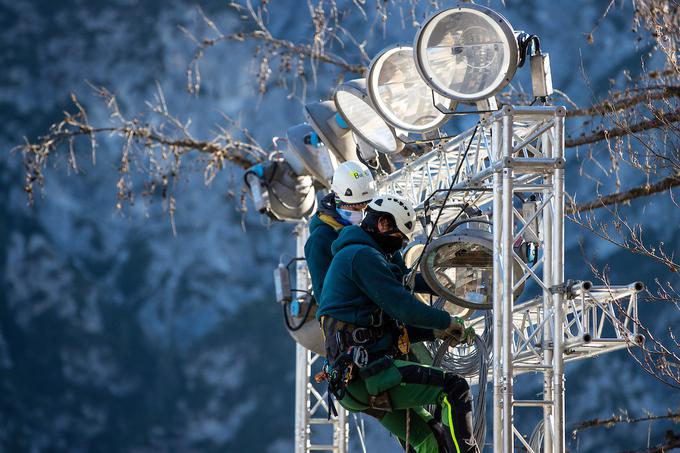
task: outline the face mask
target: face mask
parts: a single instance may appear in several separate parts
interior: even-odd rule
[[[392,236],[387,234],[379,233],[369,233],[373,238],[376,242],[382,251],[390,255],[395,253],[401,249],[404,245],[404,242],[402,238],[397,236]]]
[[[363,219],[364,214],[363,211],[357,211],[349,210],[338,208],[336,210],[342,219],[351,224],[359,224]]]

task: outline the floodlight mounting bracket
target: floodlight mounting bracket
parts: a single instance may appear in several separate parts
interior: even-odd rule
[[[455,116],[478,114],[488,114],[497,112],[499,110],[495,96],[479,101],[473,102],[478,106],[487,101],[490,108],[486,109],[480,109],[469,111],[458,111],[457,108],[459,104],[468,104],[458,101],[453,101],[452,106],[453,109],[446,109],[439,103],[435,100],[435,91],[431,89],[433,105],[438,111],[446,115]],[[496,108],[492,107],[496,106]]]

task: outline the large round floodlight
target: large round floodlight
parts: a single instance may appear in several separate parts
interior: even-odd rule
[[[492,233],[486,229],[474,228],[462,228],[441,236],[430,243],[421,260],[421,273],[430,287],[441,296],[455,304],[463,307],[475,309],[492,309],[493,283],[493,240]],[[513,272],[517,281],[523,273],[520,265],[516,260],[513,264]],[[524,288],[523,282],[514,292],[515,297],[519,296]]]
[[[313,129],[308,124],[299,124],[288,129],[286,133],[287,143],[287,148],[284,152],[284,157],[291,165],[298,175],[308,174],[326,188],[330,188],[330,182],[333,176],[336,161]],[[299,163],[303,168],[301,169],[295,167]]]
[[[400,151],[403,147],[403,143],[397,139],[394,131],[373,108],[367,93],[365,79],[355,79],[341,85],[336,89],[334,97],[335,104],[340,114],[356,135],[380,152],[389,154]]]
[[[351,160],[357,160],[356,145],[349,127],[338,113],[334,101],[323,101],[308,104],[304,107],[303,111],[306,122],[314,129],[324,143],[340,162]]]
[[[424,237],[419,240],[415,240],[408,244],[404,250],[403,255],[404,262],[407,268],[411,268],[416,265],[420,256],[425,248],[424,243]],[[472,312],[470,309],[449,303],[445,303],[443,308],[452,315],[462,317],[468,317]],[[414,295],[419,301],[428,305],[433,305],[434,300],[436,297],[429,294],[416,292]]]
[[[415,58],[418,70],[428,85],[444,96],[457,101],[472,102],[489,98],[506,86],[511,80],[517,68],[519,51],[514,32],[507,20],[497,13],[483,6],[466,4],[437,13],[423,23],[416,36],[414,46]]]
[[[429,131],[437,128],[447,121],[447,115],[436,108],[433,102],[433,92],[420,75],[415,64],[412,47],[399,45],[384,50],[374,58],[369,68],[367,79],[368,92],[374,108],[387,122],[396,128],[411,132],[420,133]],[[452,103],[449,99],[447,109]],[[446,103],[443,99],[439,103]]]

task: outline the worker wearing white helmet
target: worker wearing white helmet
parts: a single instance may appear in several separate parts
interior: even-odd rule
[[[317,213],[310,222],[309,229],[310,233],[304,249],[307,263],[311,278],[313,291],[318,300],[321,293],[323,282],[327,271],[332,259],[331,244],[338,236],[340,230],[346,226],[360,223],[363,217],[363,212],[375,194],[375,183],[372,175],[367,167],[358,161],[347,161],[338,165],[333,177],[331,185],[331,193],[322,199]]]
[[[416,213],[408,200],[396,195],[376,195],[368,206],[365,217],[360,225],[344,228],[332,247],[333,259],[325,280],[316,316],[321,320],[326,352],[325,377],[329,382],[329,390],[347,410],[365,412],[377,417],[385,427],[402,440],[408,437],[416,453],[444,452],[471,453],[479,452],[472,434],[471,394],[466,380],[453,373],[412,361],[408,355],[410,343],[452,337],[454,345],[461,342],[471,343],[475,337],[473,329],[465,329],[463,321],[417,300],[402,283],[406,270],[400,251],[413,234],[416,227]],[[440,405],[441,420],[434,419],[422,406]],[[406,417],[406,410],[411,410],[412,417]]]

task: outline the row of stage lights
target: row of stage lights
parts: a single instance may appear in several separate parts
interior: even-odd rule
[[[275,140],[275,144],[286,144],[271,160],[247,170],[245,179],[257,209],[277,221],[298,221],[313,214],[317,204],[316,189],[329,189],[334,170],[338,163],[350,160],[361,160],[379,176],[390,172],[427,150],[441,137],[440,128],[455,114],[481,114],[498,109],[495,95],[505,88],[528,57],[530,62],[534,98],[545,98],[553,94],[548,55],[541,52],[537,36],[515,31],[505,18],[488,8],[472,4],[464,4],[438,12],[424,22],[416,34],[413,46],[397,45],[383,50],[372,60],[365,78],[351,80],[338,86],[332,100],[311,103],[304,107],[305,123],[288,128],[285,140]],[[437,292],[456,305],[457,314],[470,313],[470,309],[490,309],[492,243],[489,220],[461,222],[462,227],[437,239],[425,250],[423,275]],[[423,251],[423,243],[409,245],[405,258],[411,261]],[[523,255],[536,254],[528,248]]]
[[[316,198],[314,187],[329,189],[334,169],[338,163],[348,160],[361,160],[374,170],[389,173],[412,156],[422,151],[422,147],[411,145],[419,138],[437,138],[439,130],[457,111],[460,104],[473,104],[478,110],[469,113],[477,113],[497,109],[495,95],[510,83],[517,69],[530,56],[533,92],[536,98],[545,98],[552,93],[548,54],[541,54],[538,37],[515,31],[505,18],[488,8],[472,4],[465,4],[436,13],[423,23],[416,34],[413,46],[397,45],[381,51],[371,62],[366,77],[348,81],[337,87],[332,100],[311,103],[304,107],[305,123],[291,127],[286,133],[283,149],[269,162],[256,166],[247,172],[246,179],[258,210],[279,221],[296,221],[309,216],[314,211]]]

